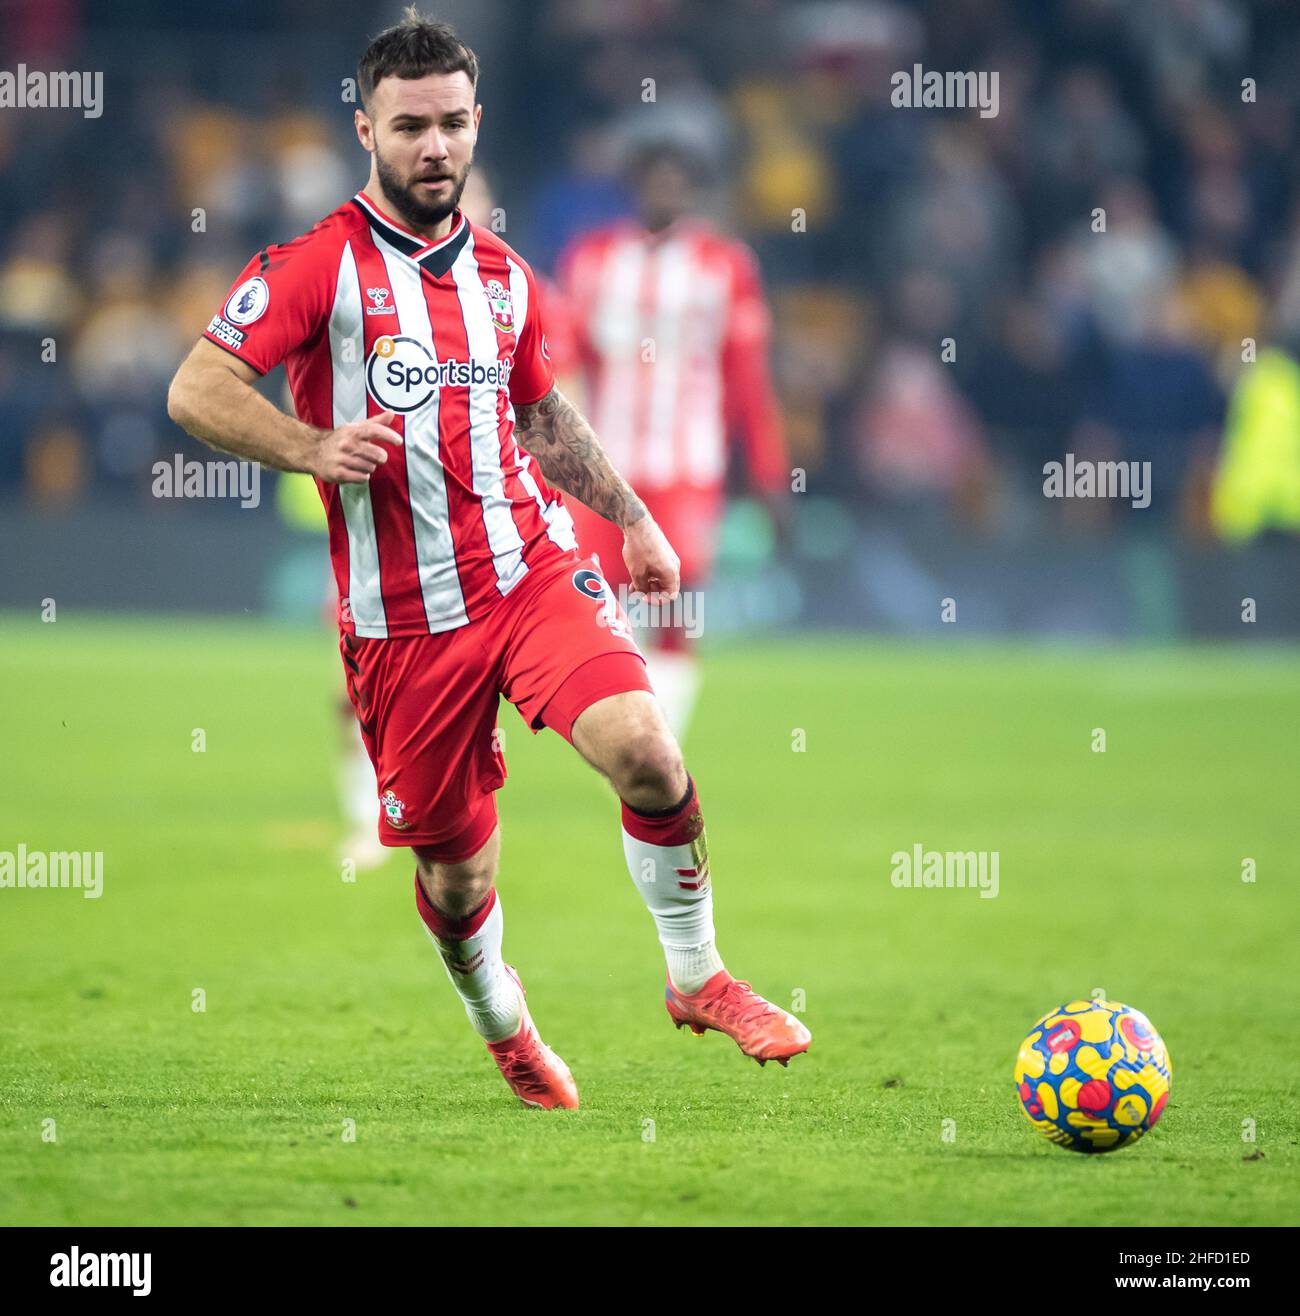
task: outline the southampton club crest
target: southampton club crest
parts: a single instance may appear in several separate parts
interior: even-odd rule
[[[490,279],[485,286],[485,292],[489,305],[493,325],[502,332],[514,333],[513,303],[510,291],[498,279]]]
[[[411,823],[403,818],[404,804],[390,788],[384,792],[380,799],[381,806],[390,826],[400,831],[410,827]]]

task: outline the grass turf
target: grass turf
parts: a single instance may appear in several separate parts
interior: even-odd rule
[[[1300,660],[1285,651],[941,648],[833,640],[715,646],[706,652],[706,691],[686,750],[708,821],[721,948],[730,969],[785,1006],[801,993],[815,1044],[788,1069],[760,1069],[717,1033],[698,1040],[668,1024],[655,933],[623,867],[615,799],[556,736],[532,737],[512,708],[501,708],[511,777],[501,796],[506,956],[521,969],[542,1034],[571,1063],[583,1109],[549,1114],[519,1107],[469,1028],[415,916],[407,857],[346,883],[335,859],[333,695],[340,675],[336,651],[323,633],[238,622],[64,619],[52,624],[4,618],[0,850],[102,850],[105,893],[0,889],[0,1222],[13,1223],[1069,1223],[1295,1223],[1300,1192],[1295,1047],[1295,730],[1300,724]],[[1168,1042],[1176,1074],[1162,1124],[1136,1146],[1108,1156],[1078,1157],[1041,1141],[1019,1114],[1009,1076],[1019,1039],[1046,1009],[1098,987],[1148,1012]],[[1000,852],[1000,895],[892,887],[890,854],[923,847]],[[1242,858],[1256,860],[1258,881],[1241,881]]]

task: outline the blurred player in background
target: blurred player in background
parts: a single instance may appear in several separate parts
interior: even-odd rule
[[[749,484],[766,503],[781,536],[788,530],[790,473],[769,366],[770,319],[755,257],[748,247],[693,212],[708,168],[697,152],[673,141],[652,141],[635,148],[629,161],[639,218],[605,225],[574,240],[559,258],[558,278],[586,390],[583,402],[612,460],[634,485],[680,556],[683,590],[700,589],[710,576],[724,507],[724,492],[734,441],[743,453]],[[657,696],[676,737],[684,738],[698,690],[699,674],[686,628],[674,614],[657,610],[675,624],[643,628],[639,636]],[[629,587],[617,528],[579,504],[571,506],[580,546],[598,559],[613,589]]]

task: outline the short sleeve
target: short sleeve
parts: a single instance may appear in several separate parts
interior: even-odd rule
[[[525,280],[527,291],[527,304],[523,326],[517,339],[509,386],[511,402],[515,405],[531,405],[546,396],[555,385],[555,372],[550,355],[543,320],[542,300],[539,296],[537,283],[530,268],[520,260],[519,266]]]
[[[248,363],[261,374],[267,374],[313,335],[326,315],[327,295],[320,262],[310,250],[290,244],[265,248],[249,261],[205,330],[204,336]]]

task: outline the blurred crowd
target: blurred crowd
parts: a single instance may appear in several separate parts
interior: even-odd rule
[[[861,513],[896,506],[993,535],[1033,518],[1100,525],[1118,515],[1112,504],[1042,499],[1043,464],[1063,456],[1152,461],[1152,521],[1189,538],[1300,531],[1300,14],[1291,0],[932,0],[785,0],[540,0],[423,7],[452,22],[483,59],[481,158],[490,170],[508,241],[545,272],[574,233],[632,209],[622,167],[636,142],[667,137],[696,153],[710,180],[707,211],[757,250],[775,314],[774,363],[791,455],[811,491],[830,493]],[[154,5],[122,6],[116,30],[89,29],[75,4],[8,7],[4,67],[106,67],[107,107],[98,121],[67,112],[0,110],[0,490],[55,504],[107,496],[147,498],[151,464],[186,445],[164,413],[166,383],[251,253],[304,231],[365,182],[344,85],[367,35],[397,16],[380,5],[326,37],[328,9],[269,0],[230,6],[219,33]],[[998,72],[998,113],[892,104],[892,76],[913,69]],[[311,25],[311,47],[294,42],[297,24]]]

